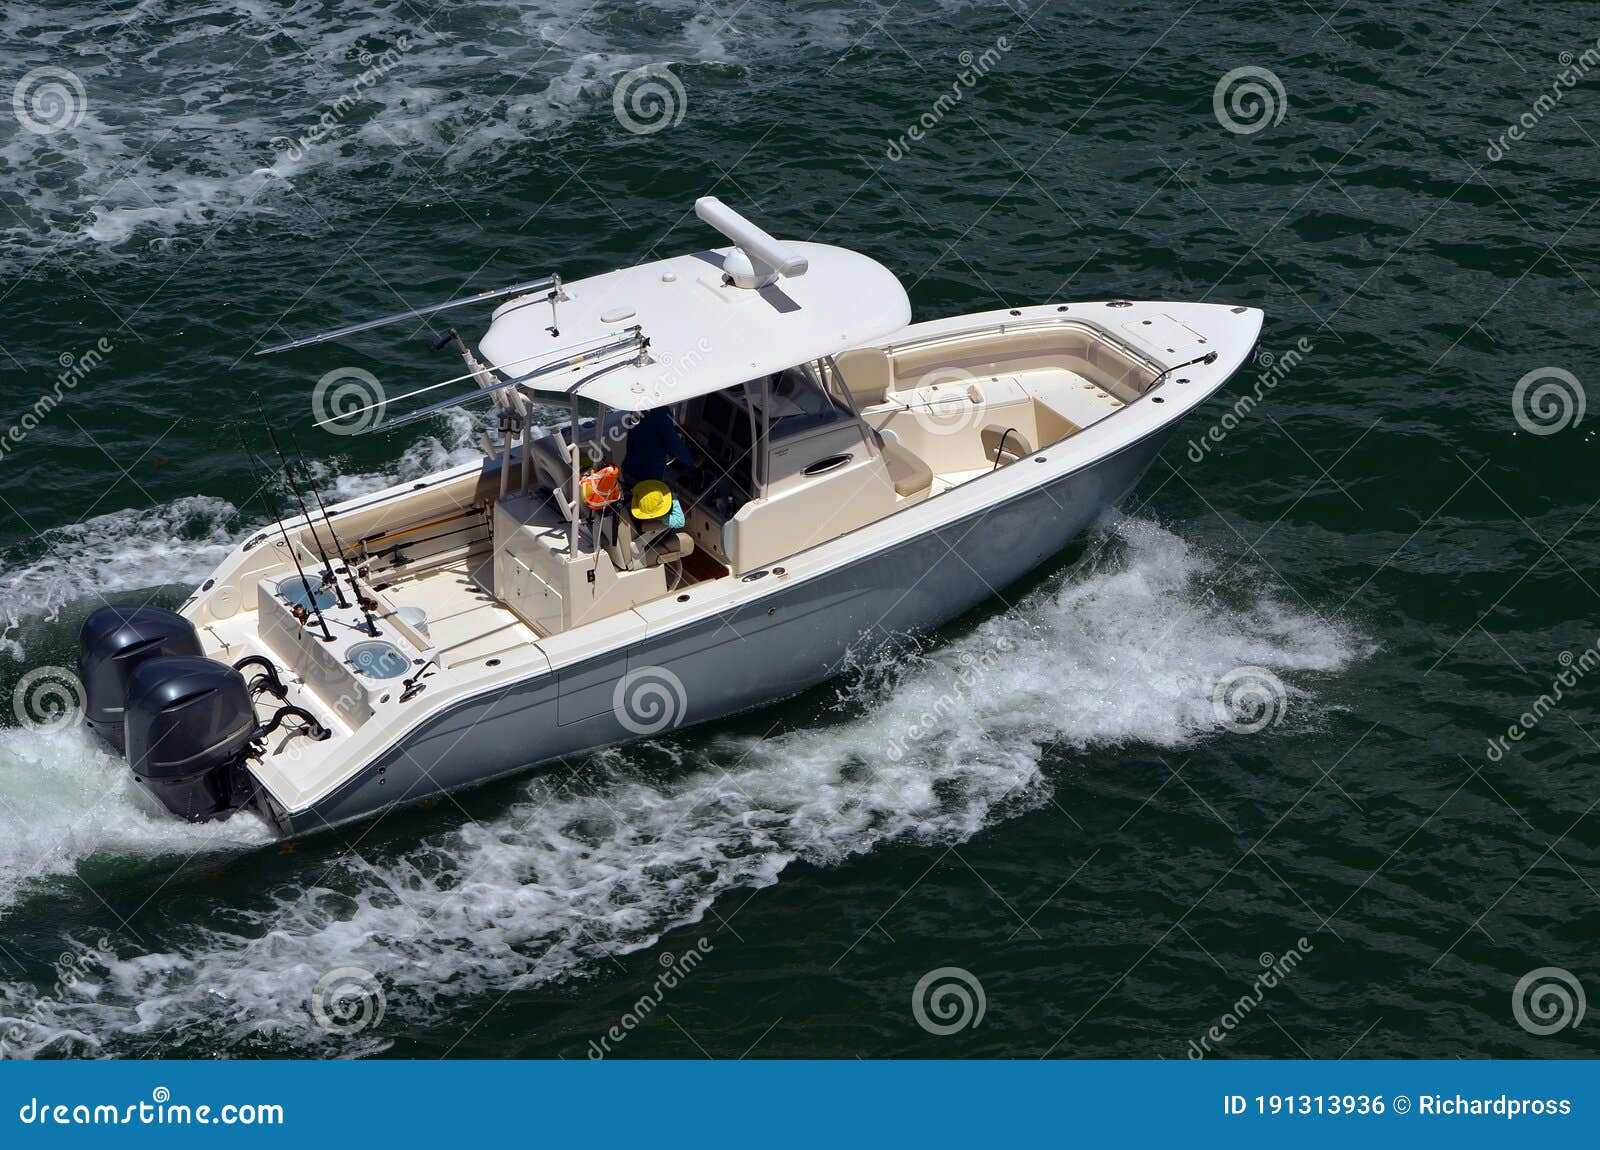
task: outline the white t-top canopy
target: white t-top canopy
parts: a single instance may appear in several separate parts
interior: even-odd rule
[[[565,285],[553,312],[546,294],[513,299],[496,309],[491,326],[480,342],[481,355],[503,378],[512,379],[568,350],[627,336],[636,324],[649,342],[644,364],[631,351],[599,364],[592,360],[530,381],[526,386],[547,394],[576,395],[622,410],[647,410],[717,391],[891,334],[910,323],[909,298],[893,274],[875,260],[847,249],[815,243],[784,243],[796,270],[761,287],[740,287],[730,281],[737,274],[748,283],[750,263],[738,248],[720,248],[622,269]]]

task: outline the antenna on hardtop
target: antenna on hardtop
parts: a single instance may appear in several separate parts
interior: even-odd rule
[[[758,289],[775,283],[780,276],[797,278],[808,271],[808,261],[715,197],[707,196],[695,200],[696,215],[734,243],[737,247],[723,258],[723,269],[729,282],[740,288]]]

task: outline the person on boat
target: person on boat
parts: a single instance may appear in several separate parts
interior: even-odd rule
[[[699,462],[676,429],[669,407],[658,407],[645,412],[628,434],[622,469],[624,481],[631,486],[649,480],[663,481],[669,460],[692,470]]]
[[[630,512],[641,528],[676,530],[683,528],[685,524],[684,511],[666,482],[656,479],[650,479],[637,483],[631,491]]]

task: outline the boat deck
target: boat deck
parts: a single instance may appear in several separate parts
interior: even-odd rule
[[[418,606],[426,612],[428,629],[442,666],[450,667],[488,658],[537,640],[541,636],[492,596],[493,558],[489,552],[464,557],[392,583],[382,592],[395,606]]]
[[[1010,445],[1026,456],[1094,425],[1125,406],[1123,400],[1079,372],[1059,367],[1044,367],[981,379],[957,391],[940,386],[897,393],[865,413],[879,429],[890,429],[933,470],[932,494],[940,494],[993,471],[992,446],[981,434],[1011,432]]]

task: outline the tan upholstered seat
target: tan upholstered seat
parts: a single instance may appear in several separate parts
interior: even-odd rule
[[[691,534],[685,531],[670,531],[642,546],[644,564],[651,567],[660,566],[685,559],[695,551],[695,543]]]
[[[1001,463],[1010,463],[1032,453],[1034,449],[1026,437],[1016,429],[995,424],[986,426],[981,430],[981,440],[985,456],[993,465],[998,455]]]
[[[839,353],[835,358],[839,373],[857,408],[864,408],[885,402],[887,394],[893,383],[893,370],[888,355],[879,348],[862,348]]]
[[[618,570],[636,570],[664,565],[687,558],[695,549],[694,537],[686,531],[640,531],[640,527],[626,511],[616,511],[608,515],[604,528],[606,539],[604,546]]]
[[[909,498],[925,492],[932,486],[934,474],[930,466],[918,455],[898,443],[885,439],[881,441],[882,454],[897,495]]]

